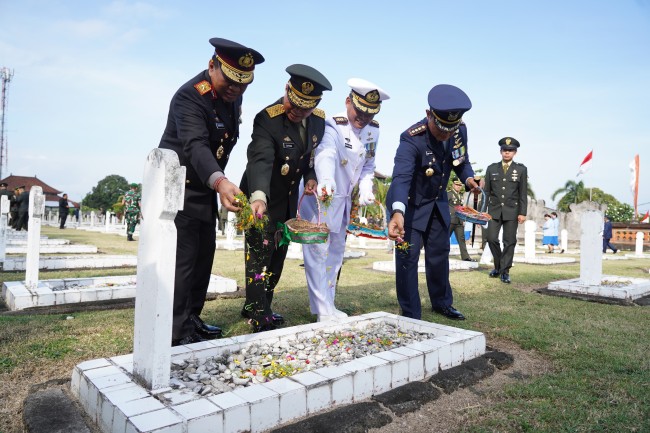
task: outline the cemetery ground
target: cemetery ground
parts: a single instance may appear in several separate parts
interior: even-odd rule
[[[650,311],[647,306],[604,304],[536,293],[550,282],[579,277],[579,262],[571,264],[551,266],[517,264],[511,271],[513,284],[507,285],[488,277],[489,269],[483,266],[477,271],[450,273],[456,307],[468,317],[467,321],[455,322],[431,313],[423,274],[420,274],[420,291],[423,302],[423,320],[484,332],[489,347],[512,354],[516,361],[510,369],[500,371],[476,385],[449,394],[375,431],[384,432],[466,431],[471,432],[646,432],[650,431],[650,359],[648,352],[650,337]],[[2,311],[0,318],[0,433],[23,432],[22,412],[23,402],[31,390],[57,385],[68,387],[73,367],[81,361],[130,353],[133,348],[133,308],[110,308],[99,311],[82,311],[53,314]],[[394,274],[372,271],[372,261],[390,260],[390,252],[368,249],[366,257],[345,261],[337,294],[337,307],[351,315],[380,311],[399,314],[394,287]],[[288,326],[316,321],[309,311],[304,270],[301,260],[288,260],[274,299],[274,310],[286,316]],[[77,243],[97,245],[100,252],[108,254],[136,254],[138,242],[127,242],[124,237],[110,234],[44,227],[42,234],[53,238],[62,237]],[[250,333],[250,327],[239,315],[243,302],[242,298],[223,298],[207,302],[202,316],[207,322],[219,324],[227,336]],[[217,250],[213,272],[236,280],[243,287],[244,252]],[[648,278],[648,259],[603,261],[603,274]],[[68,278],[135,274],[135,268],[40,271],[40,279]],[[2,272],[0,278],[4,281],[24,280],[24,272]]]

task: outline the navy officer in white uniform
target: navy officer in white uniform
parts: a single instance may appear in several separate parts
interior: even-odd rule
[[[425,118],[410,127],[402,133],[394,161],[393,175],[386,202],[391,218],[388,226],[389,238],[410,243],[405,250],[397,250],[395,256],[397,297],[403,316],[421,319],[421,305],[418,287],[418,263],[421,247],[425,248],[425,270],[427,287],[433,311],[453,320],[463,320],[465,316],[452,306],[453,298],[449,280],[449,255],[450,247],[449,236],[450,216],[446,188],[452,170],[468,189],[476,193],[480,192],[469,160],[467,142],[467,129],[461,116],[472,107],[469,97],[460,89],[452,85],[443,84],[432,87],[428,95],[428,106]]]
[[[350,221],[350,213],[352,205],[352,190],[359,184],[359,205],[367,205],[374,204],[373,182],[375,167],[375,156],[379,134],[379,123],[373,119],[380,110],[382,102],[390,97],[378,86],[361,78],[350,78],[347,83],[351,90],[345,101],[346,110],[332,117],[326,119],[325,133],[319,146],[315,150],[315,169],[318,182],[317,192],[322,199],[323,192],[333,197],[327,209],[321,205],[320,220],[328,225],[330,232],[327,243],[303,245],[303,249],[311,312],[318,315],[318,321],[333,320],[339,317],[347,317],[346,313],[336,309],[334,302],[338,271],[341,267],[345,249],[346,229]],[[315,200],[304,200],[300,215],[315,222],[319,216]]]

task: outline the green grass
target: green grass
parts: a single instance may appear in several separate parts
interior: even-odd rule
[[[489,345],[491,340],[508,340],[549,360],[553,367],[552,372],[508,385],[495,397],[496,404],[476,411],[462,430],[472,432],[650,432],[650,340],[648,307],[607,305],[539,294],[533,289],[545,287],[549,281],[579,277],[579,263],[554,266],[538,266],[518,264],[510,271],[514,284],[506,285],[487,277],[487,270],[452,273],[450,277],[455,297],[454,305],[468,317],[465,322],[454,322],[431,313],[423,275],[420,276],[420,291],[423,303],[423,319],[484,332]],[[40,383],[52,378],[67,378],[75,364],[85,360],[132,352],[133,330],[133,310],[125,309],[57,315],[0,315],[0,381],[4,384],[24,380]],[[372,271],[372,261],[391,259],[391,254],[369,249],[367,257],[347,261],[344,266],[337,294],[337,306],[351,315],[380,310],[398,314],[393,275]],[[312,322],[316,318],[310,314],[304,272],[299,260],[288,260],[274,299],[274,310],[287,316],[289,326]],[[228,336],[249,333],[251,328],[239,315],[243,299],[220,299],[207,302],[202,316],[207,322],[220,324]],[[43,233],[52,237],[63,237],[82,243],[99,245],[100,251],[111,254],[136,254],[137,243],[127,243],[123,237],[72,230],[45,228]],[[235,279],[243,287],[243,251],[220,251],[216,253],[213,272]],[[635,259],[623,261],[604,261],[604,274],[646,278],[650,261]],[[41,273],[41,279],[134,274],[135,269],[55,271]],[[24,273],[1,273],[0,278],[6,281],[24,279]]]

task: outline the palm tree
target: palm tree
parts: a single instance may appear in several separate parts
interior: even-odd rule
[[[565,183],[564,187],[557,190],[552,194],[551,199],[555,201],[555,198],[561,194],[564,194],[559,203],[558,208],[563,211],[569,211],[568,207],[571,202],[576,203],[585,199],[586,189],[583,181],[576,182],[571,180],[569,180]]]

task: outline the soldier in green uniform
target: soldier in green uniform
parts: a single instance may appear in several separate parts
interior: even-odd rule
[[[136,226],[140,220],[140,206],[141,196],[138,190],[138,183],[130,183],[130,191],[127,191],[122,201],[124,208],[127,227],[127,241],[134,241],[133,235]]]
[[[488,202],[488,211],[493,219],[488,223],[487,236],[488,243],[494,259],[494,268],[489,275],[494,278],[499,277],[503,283],[510,283],[509,270],[512,266],[517,237],[518,224],[522,224],[526,219],[528,201],[527,196],[527,169],[525,165],[512,161],[521,143],[511,137],[504,137],[499,142],[501,149],[502,161],[488,166],[485,177],[485,185],[484,189]],[[501,250],[498,235],[503,226],[503,250]]]
[[[466,241],[464,233],[464,222],[455,214],[455,207],[464,204],[463,196],[461,192],[464,184],[457,179],[452,182],[452,189],[448,193],[448,198],[450,217],[449,236],[454,233],[459,246],[462,260],[471,262],[475,260],[470,257],[467,250]]]
[[[276,225],[296,216],[300,182],[304,181],[306,194],[314,194],[317,185],[313,162],[314,156],[313,150],[320,142],[325,132],[325,112],[317,108],[323,92],[332,88],[330,82],[317,70],[307,65],[295,64],[285,68],[291,77],[285,87],[285,95],[261,111],[255,117],[251,141],[247,151],[247,166],[239,187],[250,199],[253,215],[268,215],[269,223],[265,231],[261,232],[253,229],[246,232],[246,259],[245,266],[246,288],[246,302],[241,313],[243,317],[248,318],[255,332],[270,330],[283,323],[285,318],[271,310],[274,289],[280,279],[287,250],[287,245],[276,244],[274,240]]]

